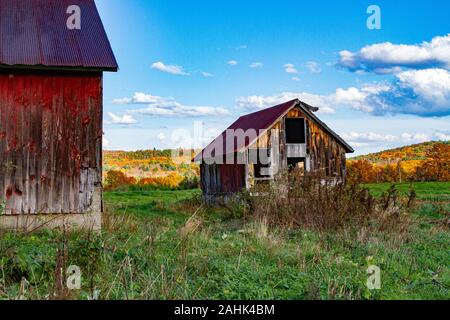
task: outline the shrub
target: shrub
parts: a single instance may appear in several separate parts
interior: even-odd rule
[[[123,172],[119,171],[112,170],[107,172],[105,180],[105,189],[108,190],[115,190],[122,187],[127,187],[131,185],[136,184],[136,180],[134,177],[130,177],[126,176]]]
[[[297,171],[289,173],[284,173],[283,177],[270,185],[257,186],[252,191],[251,205],[254,216],[259,219],[266,218],[270,225],[279,225],[289,228],[304,227],[320,230],[339,229],[351,227],[368,227],[387,228],[402,227],[407,220],[406,207],[413,205],[411,200],[405,204],[401,202],[396,189],[392,188],[379,199],[374,198],[366,188],[354,183],[345,184],[322,177],[316,174],[310,174],[304,177]]]

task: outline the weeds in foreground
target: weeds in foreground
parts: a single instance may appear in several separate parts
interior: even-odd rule
[[[293,224],[281,223],[284,212],[268,211],[278,215],[275,220],[254,204],[245,208],[246,219],[239,219],[239,212],[231,217],[228,209],[212,208],[202,205],[197,195],[192,199],[173,202],[166,201],[160,206],[155,206],[146,194],[132,199],[139,203],[122,206],[123,194],[115,194],[108,200],[101,233],[57,230],[53,231],[40,230],[30,234],[5,232],[0,234],[0,299],[142,299],[385,299],[449,298],[447,274],[449,232],[428,223],[422,227],[410,219],[399,242],[397,228],[377,219],[346,218],[350,226],[322,224],[320,219],[309,218]],[[396,217],[406,209],[409,201],[391,191],[373,201],[373,205],[385,215]],[[376,293],[368,291],[365,285],[368,261],[383,269],[383,289]],[[71,265],[79,266],[82,273],[81,289],[65,291],[66,277],[63,273]],[[353,191],[342,191],[343,195],[331,193],[340,201],[336,208],[351,207],[342,201]],[[438,221],[441,217],[438,208],[426,208]],[[326,200],[326,195],[322,194],[325,208],[337,200]],[[281,205],[289,202],[279,195]],[[148,207],[148,213],[135,213]],[[62,284],[58,295],[55,284]],[[314,193],[324,186],[311,188]]]
[[[253,196],[250,203],[255,217],[268,219],[269,225],[283,227],[288,229],[295,228],[308,228],[319,231],[366,228],[372,230],[404,233],[410,224],[411,217],[410,213],[414,206],[415,195],[412,191],[409,197],[405,199],[399,196],[394,186],[378,198],[373,197],[367,189],[355,184],[344,184],[313,174],[302,176],[299,171],[293,171],[271,185],[256,186],[252,192]]]

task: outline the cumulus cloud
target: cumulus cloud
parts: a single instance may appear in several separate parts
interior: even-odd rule
[[[261,68],[265,65],[263,63],[259,62],[254,62],[250,64],[249,67],[252,68]]]
[[[226,63],[231,66],[235,66],[239,64],[238,63],[236,60],[231,60]]]
[[[292,100],[297,99],[297,98],[304,102],[316,107],[320,108],[318,113],[327,114],[334,113],[335,111],[331,104],[329,97],[323,96],[302,92],[297,93],[293,92],[285,92],[276,95],[268,96],[260,96],[252,95],[254,96],[241,97],[236,100],[237,105],[242,108],[252,111],[264,109],[273,106]]]
[[[166,139],[166,135],[164,133],[160,133],[157,135],[157,139],[161,141],[167,140]]]
[[[190,106],[177,102],[173,97],[164,97],[141,93],[136,93],[132,96],[134,97],[117,99],[112,102],[117,103],[135,105],[145,105],[145,108],[141,108],[128,110],[128,113],[133,114],[138,114],[151,116],[170,117],[195,117],[218,116],[225,116],[230,114],[228,110],[222,107],[202,106]]]
[[[339,53],[340,58],[337,65],[350,71],[355,72],[373,72],[379,74],[386,74],[397,73],[401,71],[405,68],[416,69],[439,68],[450,69],[450,34],[447,35],[434,37],[430,42],[424,42],[420,44],[409,45],[403,44],[395,44],[388,42],[369,45],[364,47],[356,52],[345,50]]]
[[[322,113],[332,113],[338,106],[344,106],[375,115],[396,114],[407,114],[425,117],[440,117],[450,115],[450,72],[443,69],[427,69],[423,70],[411,70],[402,72],[396,75],[394,81],[361,85],[360,87],[338,88],[334,93],[327,95],[320,95],[302,92],[286,92],[271,96],[254,96],[237,98],[237,104],[243,108],[256,110],[271,106],[297,98],[307,103],[320,108]]]
[[[318,74],[322,72],[322,69],[318,63],[314,61],[310,61],[306,63],[305,66],[309,71],[311,73]]]
[[[206,78],[213,77],[213,74],[206,72],[202,72],[202,74],[201,72],[202,76]]]
[[[297,74],[298,72],[298,71],[295,66],[294,64],[288,63],[283,66],[286,73],[293,74]]]
[[[298,77],[292,77],[291,80],[296,81],[300,81],[300,78]]]
[[[427,69],[423,70],[411,70],[399,73],[395,76],[395,80],[389,83],[372,85],[366,85],[360,88],[338,89],[336,92],[336,101],[341,104],[348,105],[355,109],[371,113],[376,115],[393,114],[410,114],[425,117],[443,116],[450,115],[450,72],[443,69]]]
[[[152,64],[152,68],[160,71],[163,72],[175,75],[181,75],[186,76],[190,75],[190,74],[186,72],[182,66],[174,65],[167,65],[162,62],[156,62]]]
[[[115,114],[111,112],[108,112],[108,115],[110,118],[109,124],[125,125],[129,125],[136,124],[137,122],[137,120],[132,116],[128,114],[125,114],[121,116]]]
[[[344,133],[340,136],[350,144],[355,147],[364,147],[376,145],[391,145],[412,144],[425,142],[430,141],[450,141],[450,133],[441,132],[437,132],[431,133],[410,133],[406,132],[401,134],[394,135],[369,132],[365,133],[357,132]]]

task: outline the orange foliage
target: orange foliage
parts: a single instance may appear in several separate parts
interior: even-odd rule
[[[184,178],[177,173],[175,172],[166,176],[160,177],[144,178],[139,180],[137,184],[139,186],[149,186],[158,187],[169,188],[174,189],[179,187],[182,182],[183,182]]]
[[[347,164],[348,181],[352,182],[363,183],[401,182],[412,181],[450,181],[450,145],[443,143],[434,143],[426,152],[426,159],[422,160],[402,160],[401,153],[397,152],[388,152],[380,155],[379,158],[384,160],[384,162],[373,163],[367,159],[359,160],[349,160]],[[412,151],[408,149],[408,152]]]
[[[450,145],[446,144],[436,144],[432,149],[427,152],[427,159],[416,171],[416,175],[420,181],[450,181]]]
[[[132,185],[136,184],[136,180],[134,177],[130,177],[126,176],[123,172],[119,171],[112,170],[107,172],[105,182],[105,189],[110,190],[116,189],[120,187]]]

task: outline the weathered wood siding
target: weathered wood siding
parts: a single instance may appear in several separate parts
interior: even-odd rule
[[[307,121],[307,152],[309,156],[311,171],[319,171],[327,176],[345,179],[346,175],[346,152],[343,146],[336,141],[332,136],[328,134],[316,124],[310,121]]]
[[[346,152],[344,147],[330,134],[315,122],[311,120],[308,116],[304,114],[300,108],[294,108],[288,113],[287,117],[294,118],[306,118],[306,150],[308,166],[311,171],[321,171],[321,173],[331,177],[337,177],[345,179],[346,171]]]
[[[92,205],[94,192],[101,192],[102,111],[102,73],[13,72],[0,71],[0,201],[6,201],[6,214],[25,214],[86,213]]]
[[[246,166],[237,164],[234,165],[230,164],[213,164],[211,165],[202,163],[200,167],[201,175],[201,186],[204,194],[211,195],[216,195],[223,194],[240,192],[246,187],[246,183],[245,179],[246,175]]]
[[[283,118],[279,121],[269,130],[256,141],[250,148],[271,148],[271,129],[280,130],[278,144],[279,142],[280,169],[287,169],[287,161],[290,151],[293,147],[286,144],[285,123],[285,118],[305,118],[306,132],[306,150],[307,166],[310,171],[320,171],[328,176],[345,178],[346,172],[346,152],[344,147],[331,135],[316,123],[310,119],[304,114],[300,108],[294,108]],[[296,146],[299,148],[304,146]]]

